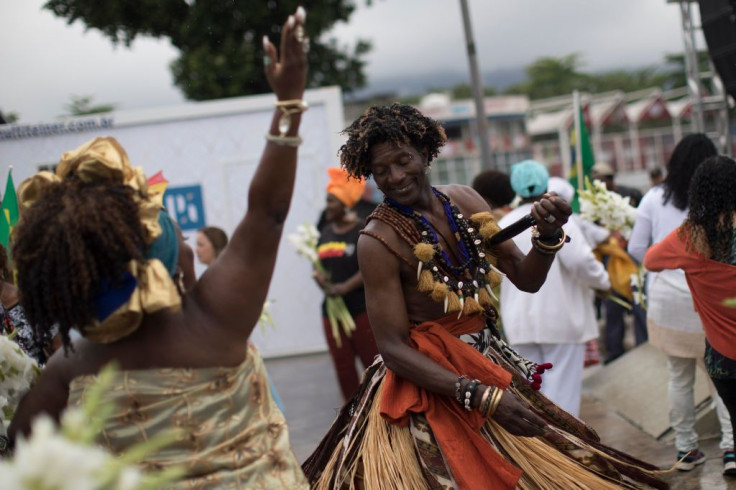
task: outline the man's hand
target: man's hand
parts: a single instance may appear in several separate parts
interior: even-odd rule
[[[542,237],[549,237],[555,235],[557,231],[567,222],[569,217],[572,213],[572,209],[568,203],[553,192],[542,194],[540,201],[536,201],[532,207],[531,213],[536,222],[537,229]]]
[[[506,390],[501,399],[500,403],[492,417],[499,425],[512,434],[519,436],[529,437],[542,436],[547,425],[544,420],[524,405],[524,403],[514,394]]]

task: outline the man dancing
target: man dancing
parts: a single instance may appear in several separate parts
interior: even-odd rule
[[[647,470],[655,469],[600,445],[596,433],[536,392],[545,368],[520,358],[500,340],[495,329],[496,312],[491,305],[491,289],[505,274],[519,288],[532,293],[541,287],[557,250],[567,241],[561,227],[572,213],[568,203],[554,195],[543,195],[530,212],[537,224],[532,250],[526,256],[509,240],[492,247],[489,242],[499,229],[491,217],[487,203],[470,187],[455,185],[432,188],[429,177],[430,165],[447,139],[441,125],[409,106],[397,104],[387,107],[373,107],[345,130],[348,140],[340,150],[341,164],[353,177],[372,177],[387,199],[373,212],[358,244],[358,256],[365,283],[367,309],[382,359],[368,369],[358,393],[343,409],[324,440],[303,466],[313,488],[340,488],[354,484],[367,488],[567,488],[579,485],[595,488],[617,488],[623,477],[617,469],[625,467],[628,476],[662,487]]]

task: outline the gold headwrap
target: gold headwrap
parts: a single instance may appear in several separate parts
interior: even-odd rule
[[[18,200],[21,209],[26,209],[38,201],[48,187],[72,174],[85,182],[94,182],[114,184],[120,183],[128,185],[135,190],[134,197],[144,229],[146,242],[149,246],[162,232],[158,219],[162,208],[162,194],[149,195],[146,179],[141,167],[131,167],[126,151],[113,137],[98,137],[63,155],[54,173],[43,171],[25,180],[18,188]],[[94,342],[111,343],[132,333],[140,326],[144,313],[151,313],[168,308],[178,310],[181,306],[181,298],[165,266],[160,260],[154,258],[146,260],[129,262],[129,272],[137,280],[137,285],[128,300],[100,322],[78,328],[85,337]]]

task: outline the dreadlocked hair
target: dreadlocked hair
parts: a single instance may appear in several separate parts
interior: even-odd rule
[[[663,183],[664,191],[663,204],[667,204],[671,200],[676,208],[680,210],[686,210],[688,205],[688,193],[693,175],[698,167],[705,159],[717,155],[717,149],[709,137],[701,133],[696,133],[684,137],[676,146],[667,164],[667,175]]]
[[[438,122],[421,114],[417,109],[408,105],[395,103],[390,106],[375,106],[370,108],[342,132],[348,139],[338,152],[341,165],[351,177],[362,178],[367,178],[371,176],[371,149],[374,145],[386,142],[391,142],[401,146],[407,144],[418,150],[426,150],[429,163],[439,154],[439,150],[446,143],[446,135],[444,130]]]
[[[71,175],[64,182],[50,184],[40,199],[25,211],[14,233],[12,256],[18,271],[18,285],[21,295],[21,304],[40,338],[57,323],[66,351],[70,346],[69,331],[71,327],[84,328],[95,320],[97,298],[104,282],[113,287],[119,285],[130,261],[142,259],[145,245],[144,232],[131,187],[120,184],[85,183]]]
[[[736,186],[736,161],[724,156],[716,156],[707,159],[698,168],[693,177],[689,193],[690,200],[688,217],[684,225],[681,229],[681,233],[687,232],[689,236],[688,247],[693,248],[706,257],[719,262],[728,262],[731,257],[734,237],[734,219],[736,211],[736,194],[733,190]]]

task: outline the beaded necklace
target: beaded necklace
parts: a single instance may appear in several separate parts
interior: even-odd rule
[[[440,245],[437,232],[428,219],[418,212],[387,197],[384,201],[386,205],[413,221],[420,232],[420,241],[414,245],[414,253],[419,261],[417,268],[418,289],[423,292],[429,292],[435,301],[444,301],[445,312],[471,314],[481,312],[492,304],[492,287],[500,282],[501,274],[491,263],[482,248],[482,236],[486,238],[499,230],[489,213],[480,213],[471,218],[480,225],[480,234],[450,201],[446,195],[433,187],[432,192],[441,202],[451,230],[457,240],[459,261],[458,265],[453,264],[448,254]]]

